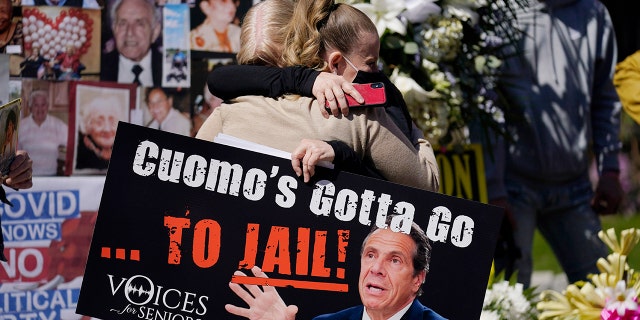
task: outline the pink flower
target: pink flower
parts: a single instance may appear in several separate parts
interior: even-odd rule
[[[636,309],[637,310],[623,310],[625,311],[622,316],[615,310],[607,309],[603,309],[601,313],[601,319],[604,320],[640,320],[640,311]]]

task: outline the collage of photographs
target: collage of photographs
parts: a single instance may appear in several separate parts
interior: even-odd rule
[[[135,0],[0,0],[0,92],[0,103],[4,104],[19,98],[22,104],[19,127],[20,147],[28,152],[33,161],[33,176],[61,176],[95,174],[105,174],[114,140],[117,122],[123,121],[193,137],[203,121],[222,100],[212,95],[206,87],[206,76],[215,66],[235,63],[235,54],[239,48],[241,19],[256,0],[199,0],[195,1]]]

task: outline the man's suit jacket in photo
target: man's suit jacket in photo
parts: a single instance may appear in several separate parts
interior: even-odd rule
[[[408,310],[401,318],[403,320],[445,320],[447,319],[441,316],[431,309],[423,305],[416,299],[415,299]],[[327,314],[316,317],[312,320],[361,320],[364,310],[364,305],[352,307],[332,314]]]
[[[116,49],[106,54],[102,54],[101,61],[100,80],[104,81],[109,81],[118,82],[118,77],[119,53]],[[152,62],[152,69],[153,87],[160,87],[162,84],[162,55],[156,48],[152,47],[151,49],[152,55],[151,54]]]

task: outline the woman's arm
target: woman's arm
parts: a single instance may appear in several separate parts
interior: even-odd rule
[[[315,173],[315,167],[319,162],[324,161],[332,162],[337,170],[344,171],[367,176],[380,179],[386,179],[372,166],[365,164],[352,148],[344,142],[339,140],[326,141],[313,139],[302,139],[300,143],[291,154],[292,166],[294,170],[299,177],[303,177],[305,183],[309,182]]]
[[[318,101],[320,106],[325,106],[326,101],[328,105],[327,108],[320,108],[321,113],[328,119],[330,113],[335,116],[348,115],[349,109],[345,94],[351,95],[358,103],[363,103],[364,99],[351,83],[341,76],[300,66],[279,68],[278,67],[249,65],[228,65],[217,67],[210,73],[207,80],[208,88],[212,94],[224,100],[228,100],[245,95],[258,95],[275,98],[287,94],[297,94],[309,97],[315,97]]]
[[[289,67],[283,68],[267,66],[245,65],[227,65],[214,68],[208,77],[207,81],[208,87],[212,94],[224,100],[227,100],[246,95],[260,95],[274,98],[289,93],[307,96],[312,96],[313,84],[320,72],[315,70],[303,67]]]
[[[338,140],[326,141],[331,146],[335,153],[335,158],[333,162],[336,168],[336,169],[380,179],[386,180],[375,168],[364,163],[360,157],[355,152],[355,151],[342,141]]]

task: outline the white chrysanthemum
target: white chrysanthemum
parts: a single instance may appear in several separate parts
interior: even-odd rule
[[[371,3],[357,3],[352,6],[357,8],[369,16],[376,26],[379,36],[382,36],[387,29],[405,36],[407,28],[404,22],[400,19],[400,15],[406,8],[405,0],[371,0]]]

